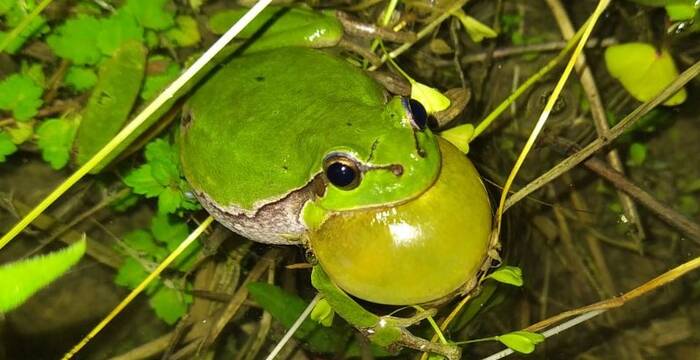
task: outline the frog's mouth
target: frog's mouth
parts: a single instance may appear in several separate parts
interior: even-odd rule
[[[401,305],[431,302],[453,293],[461,288],[477,274],[487,256],[491,226],[491,210],[486,191],[474,166],[461,152],[445,141],[439,140],[440,149],[443,154],[441,170],[434,184],[420,195],[400,204],[367,209],[338,212],[328,217],[318,229],[309,231],[309,244],[320,264],[335,283],[349,293],[363,299],[384,304]]]

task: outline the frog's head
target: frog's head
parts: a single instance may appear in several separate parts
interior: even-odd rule
[[[384,107],[374,111],[377,118],[374,124],[360,128],[340,129],[344,133],[341,140],[337,140],[323,151],[321,160],[322,178],[325,184],[325,193],[315,201],[314,205],[321,209],[324,216],[331,212],[354,210],[385,206],[406,202],[430,188],[437,178],[440,170],[440,153],[436,137],[427,126],[427,113],[419,102],[402,97],[394,97]],[[341,107],[340,111],[350,117],[356,116],[351,112],[357,111],[359,117],[371,112],[366,109],[357,109],[358,105],[353,104],[351,109]],[[306,218],[307,224],[315,228],[323,218]]]
[[[453,146],[435,135],[427,127],[427,115],[421,105],[415,101],[396,97],[386,105],[383,120],[393,124],[393,129],[376,138],[368,155],[348,146],[339,146],[328,152],[323,162],[323,178],[326,185],[323,195],[305,205],[302,218],[310,230],[308,236],[309,244],[320,264],[336,284],[352,295],[375,302],[400,305],[435,301],[462,289],[476,274],[485,260],[491,226],[491,211],[486,192],[478,174],[471,162]]]

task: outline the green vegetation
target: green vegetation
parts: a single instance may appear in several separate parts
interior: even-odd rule
[[[40,1],[0,0],[0,70],[0,173],[9,174],[31,161],[67,173],[87,160],[184,69],[219,34],[231,24],[230,9],[211,8],[206,0],[148,0],[56,2],[38,15],[29,17]],[[530,197],[523,226],[516,218],[511,225],[516,237],[503,245],[506,250],[525,244],[526,282],[519,267],[503,265],[490,273],[444,335],[449,341],[502,333],[571,307],[613,296],[657,274],[648,270],[686,260],[696,252],[689,238],[660,226],[642,209],[648,239],[638,240],[613,187],[597,180],[593,194],[578,180],[591,174],[576,175]],[[181,170],[177,144],[179,114],[162,110],[154,126],[158,131],[142,133],[113,161],[103,164],[74,196],[94,208],[77,211],[69,205],[56,210],[53,227],[30,229],[42,250],[45,238],[63,238],[73,218],[61,217],[61,212],[84,215],[89,239],[60,250],[0,265],[0,313],[12,312],[34,294],[77,264],[94,236],[113,253],[114,284],[133,290],[195,227],[201,208]],[[541,99],[519,98],[495,130],[497,137],[483,138],[470,148],[475,122],[550,57],[550,53],[532,45],[561,45],[560,34],[552,21],[550,33],[543,34],[530,2],[503,1],[503,8],[485,11],[481,0],[460,10],[431,35],[441,45],[440,52],[418,43],[397,62],[409,73],[415,97],[422,91],[431,110],[442,109],[446,103],[435,88],[470,86],[474,95],[465,115],[442,134],[471,157],[488,176],[485,182],[501,185],[534,115],[522,109]],[[290,252],[262,278],[242,286],[266,248],[228,238],[212,255],[201,241],[181,255],[167,271],[144,291],[149,305],[165,324],[174,325],[187,314],[196,298],[218,312],[205,318],[210,326],[241,288],[250,296],[228,320],[232,336],[220,339],[213,352],[264,351],[305,309],[312,295],[307,271],[282,267],[312,259]],[[633,0],[609,11],[613,17],[631,14],[654,22],[637,29],[633,20],[593,34],[600,42],[586,52],[601,91],[608,125],[614,126],[640,103],[654,98],[697,58],[697,50],[682,48],[697,39],[700,23],[697,0]],[[660,199],[692,220],[700,214],[700,175],[693,169],[678,168],[678,161],[696,164],[696,147],[676,125],[686,114],[697,93],[697,83],[681,90],[644,116],[611,146],[619,149],[629,177],[643,187],[652,187]],[[305,350],[338,356],[397,355],[358,340],[354,331],[333,309],[330,297],[321,299],[295,336]],[[576,82],[567,101],[576,108],[575,114],[552,125],[551,136],[575,139],[580,146],[595,135],[593,127],[579,127],[591,118],[592,106]],[[402,0],[394,19],[387,18],[387,27],[417,32],[442,12]],[[536,332],[514,331],[501,335],[463,342],[496,341],[520,353],[532,353],[545,338]],[[543,140],[539,157],[517,188],[546,170],[552,145]],[[362,0],[353,14],[366,22],[377,22],[384,5]],[[123,212],[140,215],[140,225],[113,232],[109,223]],[[2,210],[13,216],[21,216],[24,210],[14,205],[13,189],[1,189]],[[221,283],[229,287],[201,289],[195,283],[200,270]],[[700,287],[695,280],[692,293],[672,299],[682,308],[686,298],[697,302]],[[415,334],[428,339],[436,334],[424,320]],[[379,57],[397,47],[385,41],[375,54]],[[362,63],[350,49],[337,51],[354,63]],[[665,149],[658,142],[670,138],[681,146]],[[680,321],[673,324],[681,335],[690,327]],[[446,317],[451,303],[434,318],[439,323]],[[668,324],[650,316],[653,330]],[[380,336],[395,340],[397,327]],[[547,87],[553,78],[543,77],[536,86]],[[216,262],[215,271],[225,268],[226,277],[205,266]],[[362,321],[388,312],[382,307]],[[182,322],[182,332],[200,325]],[[27,26],[17,34],[12,31],[28,20]],[[639,346],[644,352],[656,345],[646,343]],[[463,349],[483,355],[470,344]],[[264,311],[275,321],[265,324]],[[391,309],[401,316],[407,309]],[[474,321],[488,316],[489,323]],[[666,350],[660,344],[654,355]],[[581,206],[580,198],[591,202]]]

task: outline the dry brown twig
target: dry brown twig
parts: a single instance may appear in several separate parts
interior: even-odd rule
[[[585,55],[581,54],[576,64],[576,69],[579,76],[580,82],[590,104],[591,114],[598,136],[606,136],[610,131],[604,106],[601,100],[600,94],[591,70],[587,65]],[[628,220],[634,227],[636,231],[634,238],[635,244],[640,252],[645,234],[639,215],[637,208],[631,198],[624,193],[618,190],[618,197],[624,213]],[[545,0],[550,8],[564,38],[568,40],[574,36],[575,31],[569,17],[560,0]],[[617,149],[612,149],[606,155],[607,161],[613,169],[624,174],[624,167]]]
[[[623,174],[617,171],[602,161],[594,157],[592,157],[582,162],[587,168],[614,185],[617,189],[624,192],[667,223],[675,228],[698,244],[700,244],[700,226],[685,216],[659,201],[649,193],[641,188],[631,181]],[[568,149],[576,149],[576,145],[561,138],[552,139],[555,145]]]

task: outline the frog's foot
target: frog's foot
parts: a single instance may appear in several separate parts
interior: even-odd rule
[[[370,38],[368,39],[380,38],[387,41],[399,43],[405,43],[414,42],[417,40],[415,33],[404,31],[395,31],[359,21],[353,18],[349,15],[341,11],[336,11],[335,14],[336,18],[340,21],[344,29],[344,33],[350,35],[363,38]]]
[[[410,96],[411,92],[411,86],[408,80],[402,76],[391,72],[385,71],[368,71],[366,73],[379,83],[387,90],[392,94],[402,96]]]
[[[348,40],[344,38],[338,42],[337,46],[349,51],[355,53],[359,55],[368,61],[374,66],[381,66],[381,59],[367,48],[364,46]]]
[[[461,359],[461,349],[455,345],[436,343],[413,335],[405,329],[402,329],[400,343],[404,346],[418,350],[423,352],[427,352],[441,355],[450,360],[457,360]]]
[[[415,315],[409,317],[405,317],[385,316],[380,317],[380,321],[383,321],[394,326],[405,328],[417,324],[423,320],[436,315],[437,311],[436,309],[428,309],[426,310],[421,310],[417,311]]]
[[[461,349],[456,345],[436,343],[413,335],[407,328],[423,319],[433,315],[435,311],[421,311],[416,316],[409,318],[398,318],[387,316],[381,317],[378,323],[372,328],[358,329],[374,343],[383,346],[392,351],[397,351],[404,347],[414,349],[423,352],[427,352],[441,355],[450,360],[457,360],[461,358]]]
[[[361,332],[372,342],[393,351],[406,347],[421,351],[434,353],[442,355],[451,360],[460,358],[461,350],[456,345],[434,343],[411,334],[407,328],[435,314],[436,309],[422,310],[410,317],[402,318],[391,316],[378,316],[365,309],[330,280],[324,270],[318,265],[312,270],[312,284],[324,297],[336,313]]]
[[[373,24],[365,23],[352,18],[351,16],[341,11],[335,11],[335,18],[340,22],[343,28],[344,37],[338,42],[337,46],[358,54],[368,61],[374,66],[380,66],[382,62],[378,56],[364,46],[351,40],[351,38],[359,38],[372,39],[379,38],[391,42],[406,43],[416,41],[416,36],[414,32],[399,31],[395,31],[377,26]]]

